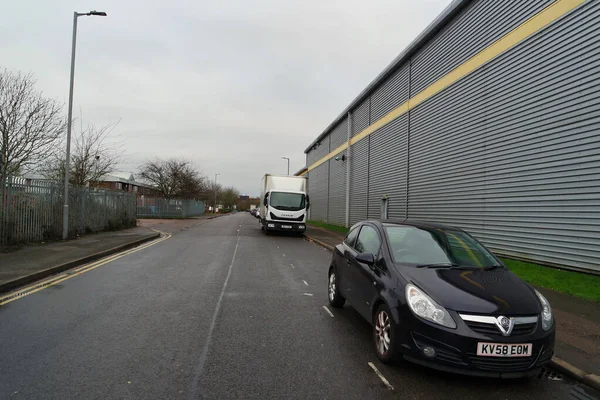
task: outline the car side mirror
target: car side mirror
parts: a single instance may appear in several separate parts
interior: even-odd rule
[[[268,194],[266,194],[263,201],[263,205],[266,206],[268,205]]]
[[[306,197],[306,209],[307,211],[310,207],[310,199],[308,195]]]
[[[375,263],[375,258],[373,254],[371,253],[359,253],[355,258],[357,262],[368,265],[369,267],[373,267]]]

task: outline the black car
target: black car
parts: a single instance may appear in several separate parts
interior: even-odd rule
[[[537,291],[508,270],[501,261],[475,239],[463,230],[438,224],[415,221],[364,221],[353,226],[342,244],[335,247],[329,272],[328,287],[330,305],[341,308],[347,299],[357,311],[373,325],[373,339],[377,355],[382,362],[389,362],[398,357],[436,369],[470,375],[512,378],[535,375],[554,355],[555,325],[549,302]]]

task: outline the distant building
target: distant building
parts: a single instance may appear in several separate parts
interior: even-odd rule
[[[95,187],[107,189],[118,190],[129,192],[134,192],[138,196],[158,196],[160,195],[159,191],[152,186],[145,183],[136,181],[134,174],[127,172],[115,172],[103,176],[99,182],[93,184]]]

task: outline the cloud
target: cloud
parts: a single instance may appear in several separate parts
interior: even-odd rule
[[[394,57],[398,54],[449,4],[450,0],[411,1],[407,0],[339,1],[231,1],[227,2],[189,1],[153,2],[137,0],[36,2],[31,0],[8,3],[3,11],[3,24],[0,28],[0,45],[3,50],[2,67],[34,72],[40,89],[50,96],[67,102],[72,14],[73,10],[86,11],[99,7],[109,16],[79,18],[74,110],[82,109],[86,121],[101,124],[122,120],[117,129],[126,146],[127,159],[121,167],[134,172],[145,158],[179,156],[193,160],[210,178],[218,171],[220,183],[236,186],[243,193],[257,195],[263,173],[286,173],[287,163],[281,156],[291,157],[291,171],[299,170],[305,163],[304,149]]]

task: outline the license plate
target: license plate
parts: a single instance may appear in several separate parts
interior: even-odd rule
[[[528,357],[532,356],[532,347],[533,347],[531,343],[523,344],[501,344],[493,343],[479,342],[477,349],[477,356],[504,357]]]
[[[284,229],[292,229],[292,226],[290,225],[282,225],[280,226]]]

